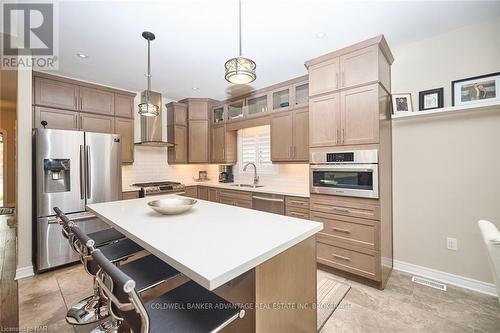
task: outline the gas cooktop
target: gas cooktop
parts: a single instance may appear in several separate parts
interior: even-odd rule
[[[178,182],[168,181],[162,181],[158,182],[152,182],[140,183],[132,184],[133,186],[142,188],[140,194],[147,195],[157,194],[172,193],[184,191],[185,187],[182,183]]]

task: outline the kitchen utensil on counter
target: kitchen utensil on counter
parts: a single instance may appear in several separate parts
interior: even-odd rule
[[[174,198],[169,198],[151,201],[147,205],[157,212],[164,215],[171,215],[180,214],[185,212],[191,209],[197,202],[197,200],[188,198],[184,198],[172,197]]]
[[[230,183],[234,182],[234,177],[232,168],[234,167],[231,165],[219,165],[219,182],[222,183]]]

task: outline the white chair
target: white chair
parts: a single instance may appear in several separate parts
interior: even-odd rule
[[[485,220],[480,220],[478,224],[488,251],[490,264],[494,277],[494,281],[496,286],[497,294],[500,302],[500,232],[493,223]]]

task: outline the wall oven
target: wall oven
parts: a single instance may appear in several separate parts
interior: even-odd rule
[[[311,152],[310,164],[310,192],[312,193],[372,198],[379,198],[378,161],[378,150],[357,150],[355,151]]]

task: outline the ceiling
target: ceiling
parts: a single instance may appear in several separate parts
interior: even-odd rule
[[[139,1],[67,1],[59,3],[59,74],[134,91],[142,91],[145,87],[147,43],[140,35],[145,29],[154,32],[157,38],[152,44],[152,89],[172,99],[195,97],[227,98],[233,88],[224,79],[224,64],[227,59],[237,55],[237,0],[170,0],[153,2]],[[500,2],[428,1],[379,1],[273,0],[242,0],[243,30],[243,55],[252,58],[257,64],[257,79],[250,88],[260,88],[305,74],[304,61],[345,46],[383,33],[392,48],[482,20],[500,15]],[[87,60],[76,57],[77,52],[88,55]],[[317,38],[317,33],[325,33],[325,38]]]

